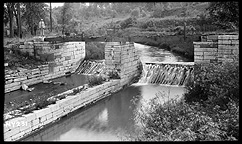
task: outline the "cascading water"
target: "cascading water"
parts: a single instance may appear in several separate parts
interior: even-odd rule
[[[153,84],[170,85],[185,86],[188,82],[193,80],[193,67],[192,65],[176,64],[143,64],[143,70],[142,75],[138,83],[149,84]]]
[[[104,72],[105,64],[106,63],[102,62],[93,61],[86,60],[82,62],[78,68],[76,72],[78,74],[87,74],[89,75],[100,74]]]

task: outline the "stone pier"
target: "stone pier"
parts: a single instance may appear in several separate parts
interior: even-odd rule
[[[210,35],[206,36],[202,36],[202,42],[193,42],[194,46],[194,62],[197,63],[211,63],[216,62],[233,61],[233,57],[238,54],[239,54],[239,35]]]

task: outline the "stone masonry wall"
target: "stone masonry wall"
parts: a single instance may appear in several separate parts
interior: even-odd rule
[[[52,44],[48,42],[37,42],[33,43],[29,42],[19,46],[19,50],[22,52],[29,53],[29,55],[35,55],[35,57],[41,59],[47,63],[46,65],[42,65],[37,68],[33,69],[27,69],[19,68],[18,70],[5,72],[5,93],[15,90],[19,89],[21,87],[21,83],[28,85],[32,85],[43,81],[63,76],[68,72],[74,72],[85,57],[85,42],[69,42],[56,44]]]
[[[233,61],[233,56],[239,54],[239,35],[213,35],[211,36],[207,36],[205,39],[203,36],[202,41],[203,42],[193,42],[194,46],[194,62],[197,63],[204,63],[221,62],[226,61]]]
[[[106,70],[108,71],[113,70],[117,70],[119,73],[120,78],[124,80],[127,79],[129,79],[133,77],[137,74],[138,70],[139,60],[140,62],[139,57],[137,51],[134,46],[134,43],[132,42],[121,43],[119,42],[108,42],[105,47],[105,62]]]
[[[111,71],[120,68],[120,73],[121,79],[113,80],[91,88],[89,88],[74,95],[70,95],[63,99],[58,101],[54,104],[50,105],[43,109],[35,110],[31,113],[5,121],[4,124],[4,141],[13,141],[21,139],[21,138],[30,134],[37,130],[42,128],[43,126],[55,121],[63,116],[67,115],[68,113],[72,112],[85,105],[103,98],[108,96],[112,93],[118,91],[122,89],[124,85],[127,85],[132,77],[138,74],[138,70],[137,65],[139,58],[132,43],[121,44],[114,42],[109,42],[105,48],[105,58],[105,62],[107,65],[107,69]],[[74,88],[58,95],[69,94],[73,92]],[[121,52],[120,49],[124,49],[124,52]],[[110,60],[110,55],[112,59]],[[115,47],[116,49],[112,49]]]
[[[68,96],[64,99],[58,101],[54,104],[50,105],[45,108],[39,110],[35,110],[31,113],[5,121],[4,124],[4,141],[14,141],[19,139],[41,128],[45,125],[55,121],[56,120],[61,117],[66,115],[71,112],[72,112],[85,105],[92,102],[105,97],[116,91],[120,90],[125,83],[121,83],[121,81],[119,80],[111,80],[113,81],[106,82],[100,85],[96,86],[92,88],[89,88],[75,95],[72,95]],[[63,92],[66,94],[70,93],[74,90],[69,90],[65,92]],[[62,93],[58,95],[64,94]]]

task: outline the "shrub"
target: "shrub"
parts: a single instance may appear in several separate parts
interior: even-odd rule
[[[130,140],[141,141],[198,141],[231,140],[237,140],[232,133],[239,133],[238,129],[239,123],[235,123],[239,121],[239,111],[238,113],[239,108],[232,103],[228,111],[224,112],[225,116],[219,114],[223,113],[223,112],[215,107],[214,109],[210,110],[203,108],[198,102],[194,105],[189,105],[183,100],[179,101],[175,100],[170,100],[163,104],[160,103],[160,95],[158,95],[148,103],[150,107],[146,107],[139,111],[136,118],[141,124],[141,128],[135,134],[128,137]],[[216,118],[211,116],[211,114],[208,114],[208,111],[212,112],[212,115],[216,115]],[[225,121],[234,121],[233,125],[232,125]],[[233,112],[231,114],[230,110]]]
[[[207,105],[213,107],[217,105],[218,105],[223,109],[227,109],[227,105],[230,99],[234,100],[235,101],[239,101],[239,66],[238,57],[235,57],[235,61],[233,62],[225,62],[222,64],[210,64],[206,65],[196,64],[194,68],[194,80],[195,80],[194,84],[188,85],[187,87],[188,91],[189,92],[184,95],[185,97],[186,102],[190,103],[195,102],[204,103],[202,104]]]
[[[94,87],[93,86],[102,84],[104,82],[104,78],[103,78],[100,76],[91,76],[89,77],[88,78],[88,84],[90,87]]]

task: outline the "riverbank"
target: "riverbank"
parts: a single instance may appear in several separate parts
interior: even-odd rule
[[[169,35],[165,36],[154,36],[150,37],[144,36],[134,36],[132,40],[138,43],[156,47],[167,50],[184,57],[190,60],[190,61],[194,61],[194,53],[193,42],[199,40],[200,35],[190,35],[186,37],[186,40],[183,39],[185,38],[181,35]]]

